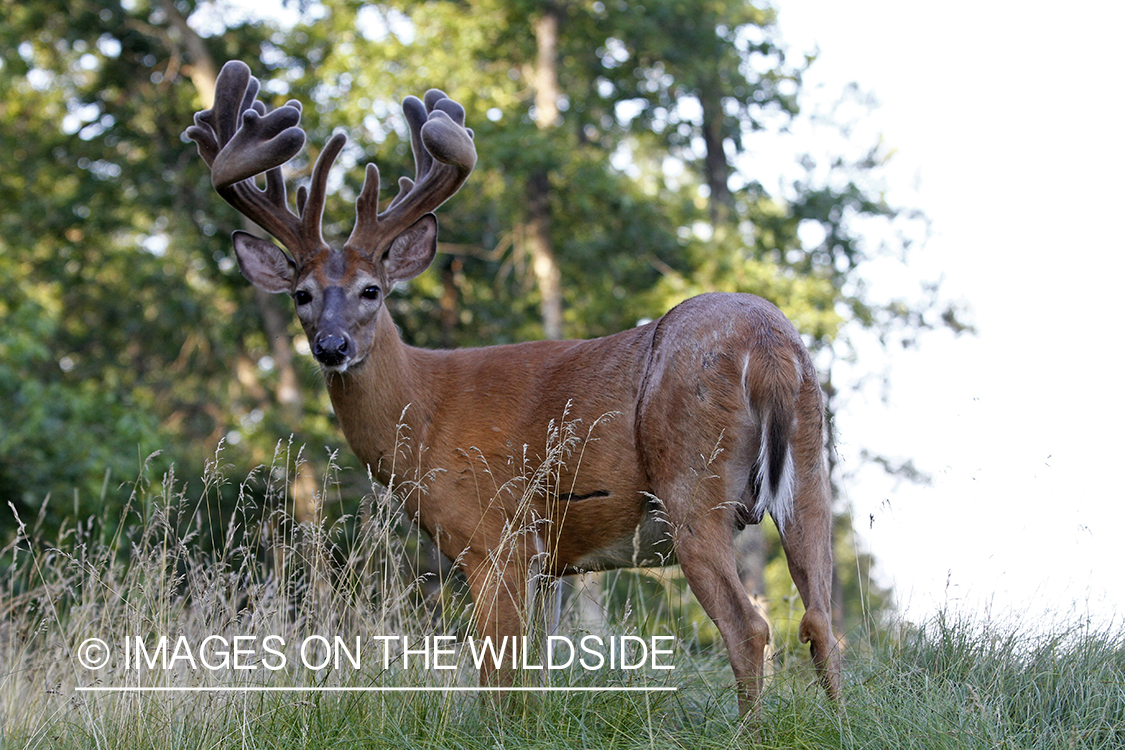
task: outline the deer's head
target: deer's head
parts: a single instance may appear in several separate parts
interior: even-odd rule
[[[436,253],[437,223],[432,211],[454,194],[466,179],[477,161],[472,131],[464,127],[464,109],[437,90],[427,91],[423,101],[411,96],[403,101],[415,158],[415,179],[400,178],[398,195],[379,213],[379,169],[368,163],[363,186],[356,203],[356,223],[347,241],[335,248],[323,239],[321,225],[329,169],[347,141],[339,132],[326,143],[315,163],[310,188],[298,188],[295,214],[289,207],[281,167],[303,149],[306,134],[299,126],[301,105],[293,100],[269,113],[257,97],[260,85],[243,62],[232,61],[225,64],[217,80],[213,109],[198,112],[186,135],[196,142],[200,154],[210,167],[213,187],[224,199],[282,243],[289,254],[271,242],[238,230],[232,238],[242,275],[264,291],[291,294],[315,357],[326,370],[341,372],[365,359],[373,345],[376,321],[385,296],[395,283],[413,278],[428,267]],[[256,186],[255,177],[265,173],[265,189]]]

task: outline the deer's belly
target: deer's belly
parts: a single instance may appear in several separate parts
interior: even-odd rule
[[[675,563],[670,527],[662,511],[650,502],[634,526],[614,538],[608,543],[586,551],[567,566],[569,572],[611,570],[617,568],[665,566]]]

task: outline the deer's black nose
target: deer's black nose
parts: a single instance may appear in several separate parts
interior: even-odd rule
[[[317,336],[313,346],[313,354],[318,361],[327,367],[338,367],[343,364],[349,359],[353,352],[352,346],[349,337],[340,334],[330,333]]]

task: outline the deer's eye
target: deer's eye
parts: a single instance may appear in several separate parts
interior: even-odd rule
[[[363,289],[360,295],[363,299],[372,300],[378,299],[381,291],[379,287],[372,285]]]
[[[308,304],[312,301],[312,294],[305,290],[297,290],[293,296],[294,301],[296,305],[301,306]]]

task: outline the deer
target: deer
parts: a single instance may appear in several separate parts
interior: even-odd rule
[[[331,135],[315,160],[309,185],[299,187],[293,211],[281,169],[306,145],[299,102],[292,100],[270,111],[257,97],[261,86],[245,63],[231,60],[220,69],[212,108],[198,112],[186,133],[209,168],[214,191],[285,247],[244,231],[232,233],[237,263],[246,280],[268,292],[290,294],[344,435],[358,459],[382,485],[415,486],[401,501],[411,516],[464,573],[473,602],[472,623],[478,638],[517,640],[525,631],[530,577],[678,563],[693,593],[725,641],[741,715],[758,712],[770,626],[752,605],[736,573],[734,534],[770,514],[778,528],[789,571],[805,606],[798,637],[809,645],[818,680],[834,702],[841,698],[840,656],[831,618],[832,544],[824,396],[810,355],[798,331],[775,305],[749,293],[706,293],[684,301],[656,320],[600,339],[550,340],[438,351],[405,345],[384,301],[393,287],[426,271],[438,252],[435,210],[462,187],[477,162],[474,132],[465,126],[465,109],[436,88],[402,102],[415,162],[415,178],[401,177],[397,194],[381,211],[378,166],[367,163],[352,232],[343,244],[326,242],[321,228],[329,170],[347,141],[342,131]],[[579,462],[562,462],[553,481],[521,493],[522,452],[533,450],[563,417],[587,430]],[[512,670],[485,661],[479,683],[500,690],[513,683]]]

